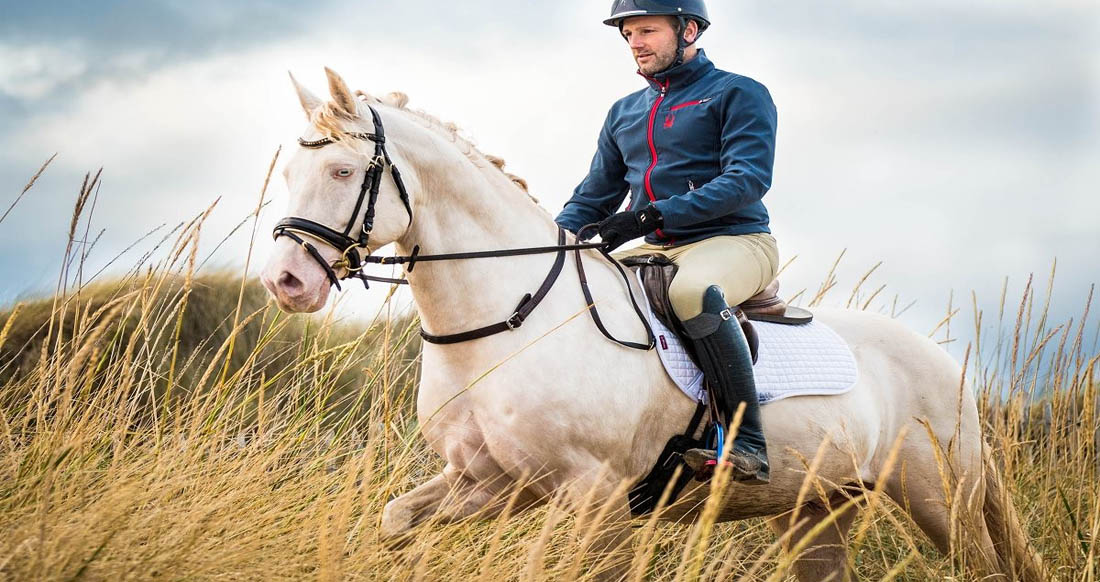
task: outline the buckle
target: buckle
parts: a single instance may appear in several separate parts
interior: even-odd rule
[[[719,313],[723,321],[729,321],[735,317],[731,309],[727,308]]]
[[[523,322],[523,318],[519,312],[515,312],[504,322],[507,327],[510,331],[513,331],[521,326]]]

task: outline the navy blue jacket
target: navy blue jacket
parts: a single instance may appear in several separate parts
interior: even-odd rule
[[[768,212],[761,200],[771,185],[777,119],[775,106],[766,87],[750,78],[718,70],[701,49],[692,60],[648,79],[650,87],[620,99],[611,108],[598,139],[598,148],[588,173],[555,221],[573,233],[586,224],[598,222],[616,211],[629,191],[632,195],[629,207],[633,211],[653,203],[664,218],[664,228],[646,238],[650,244],[680,245],[715,236],[770,232]]]

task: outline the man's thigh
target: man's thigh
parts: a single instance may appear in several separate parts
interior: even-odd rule
[[[774,238],[770,234],[758,233],[749,235],[713,237],[696,243],[665,251],[679,267],[670,289],[670,300],[677,316],[683,321],[701,314],[703,294],[710,286],[717,285],[722,288],[727,304],[735,306],[762,291],[775,278],[778,268],[778,254]]]
[[[631,248],[614,252],[611,256],[617,260],[621,261],[627,258],[635,256],[657,254],[665,255],[671,257],[669,250],[661,246],[647,244],[643,243],[641,245]]]

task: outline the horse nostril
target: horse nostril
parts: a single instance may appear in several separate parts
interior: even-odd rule
[[[277,283],[279,287],[287,291],[295,293],[299,292],[304,288],[304,284],[290,272],[284,271],[280,276]]]

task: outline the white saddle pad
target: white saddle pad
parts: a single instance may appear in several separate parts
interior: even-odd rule
[[[848,346],[831,328],[818,321],[796,326],[753,321],[753,325],[758,333],[760,341],[758,360],[754,367],[754,373],[759,402],[763,404],[788,397],[804,395],[835,395],[850,391],[858,380],[858,371],[854,356]],[[656,339],[658,352],[666,370],[672,379],[683,392],[698,402],[707,403],[707,396],[703,381],[703,374],[690,358],[678,337],[654,316],[643,291],[643,304]]]

